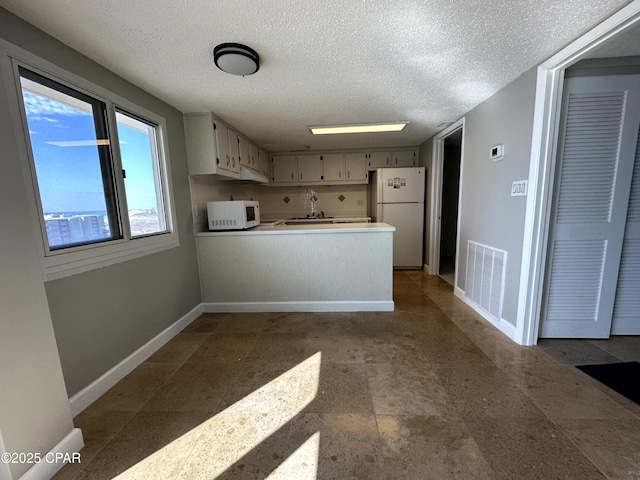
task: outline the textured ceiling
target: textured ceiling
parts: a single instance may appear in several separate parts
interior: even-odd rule
[[[418,145],[440,130],[436,125],[459,118],[476,105],[629,2],[622,0],[234,0],[0,0],[0,5],[183,112],[212,111],[270,151],[305,148],[350,148]],[[244,78],[225,74],[213,66],[212,47],[223,42],[245,43],[261,54],[260,72]],[[411,123],[401,133],[311,137],[306,127],[310,125],[392,121],[408,119]]]

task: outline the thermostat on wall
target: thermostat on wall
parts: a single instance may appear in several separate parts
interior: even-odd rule
[[[504,145],[494,145],[490,150],[490,158],[494,161],[498,161],[503,159],[504,153]]]

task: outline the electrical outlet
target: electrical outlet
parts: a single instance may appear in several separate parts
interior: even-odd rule
[[[512,184],[511,192],[511,196],[526,196],[527,194],[528,180],[523,180],[519,181],[514,181]]]

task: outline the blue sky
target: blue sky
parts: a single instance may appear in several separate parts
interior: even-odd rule
[[[23,94],[29,130],[44,213],[93,212],[106,210],[97,146],[91,144],[96,138],[92,115],[81,109],[23,90]],[[129,210],[155,208],[156,204],[152,164],[148,134],[121,124],[117,127],[120,137],[123,166],[127,173],[125,184]],[[90,145],[74,146],[60,145],[61,142],[86,142]]]

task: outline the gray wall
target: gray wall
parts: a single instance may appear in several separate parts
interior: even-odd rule
[[[169,149],[180,246],[160,253],[46,283],[45,287],[64,376],[69,397],[75,394],[201,302],[194,240],[191,225],[191,212],[182,115],[178,111],[71,49],[32,26],[0,8],[0,35],[8,41],[164,117],[167,121]],[[2,122],[7,122],[4,108]]]
[[[44,287],[36,247],[36,239],[29,212],[12,120],[7,100],[4,78],[0,75],[0,217],[2,221],[0,236],[0,436],[7,452],[47,452],[71,432],[73,426]],[[0,465],[0,478],[18,478],[32,465],[12,463],[7,473],[6,465]],[[4,32],[9,18],[0,8],[0,32]]]
[[[464,290],[467,242],[471,240],[507,251],[508,255],[503,313],[503,318],[515,326],[516,322],[524,226],[526,197],[510,197],[512,181],[527,179],[529,173],[536,76],[536,68],[528,71],[465,115],[464,154],[462,169],[462,190],[460,210],[461,217],[459,255],[458,287]],[[504,160],[497,162],[489,160],[489,149],[496,144],[505,144]]]

